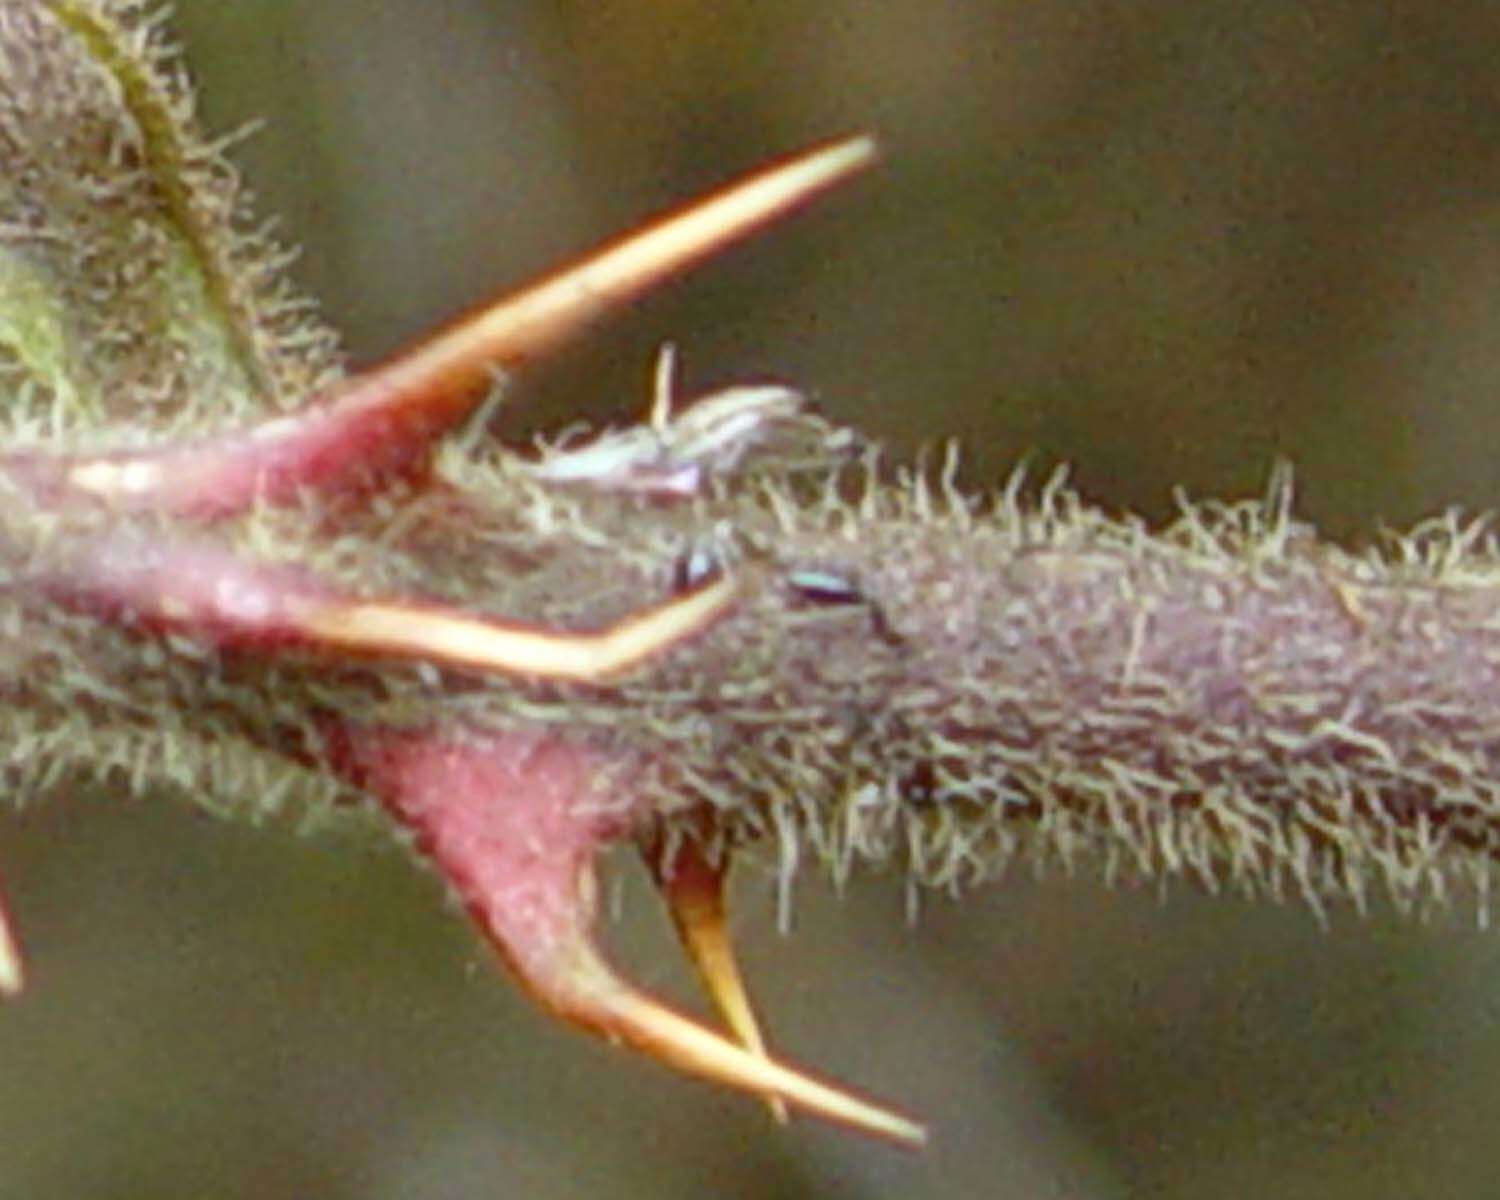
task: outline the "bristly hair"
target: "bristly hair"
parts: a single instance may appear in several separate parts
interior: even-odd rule
[[[1013,860],[1201,882],[1361,903],[1376,884],[1405,905],[1443,896],[1453,880],[1484,887],[1496,848],[1500,561],[1482,528],[1445,516],[1362,556],[1323,543],[1290,516],[1290,484],[1279,474],[1265,503],[1190,503],[1164,532],[1090,508],[1056,479],[1028,499],[1017,484],[984,501],[958,495],[949,472],[901,472],[814,440],[748,457],[687,505],[545,487],[504,450],[452,448],[436,462],[437,487],[387,492],[330,515],[327,497],[249,512],[200,531],[203,553],[249,552],[368,595],[395,590],[549,625],[596,626],[672,589],[693,559],[735,567],[747,581],[739,610],[714,632],[617,683],[531,684],[408,665],[227,652],[182,635],[159,638],[51,602],[49,589],[108,525],[114,554],[148,556],[171,516],[51,509],[10,481],[0,524],[6,703],[0,718],[7,792],[22,803],[81,773],[144,791],[166,785],[213,808],[258,818],[292,799],[317,809],[360,799],[358,787],[327,768],[329,720],[397,727],[447,722],[474,729],[565,728],[609,746],[631,764],[635,822],[720,845],[773,838],[784,872],[815,861],[841,878],[858,862],[893,865],[918,882],[946,888],[991,877]],[[0,246],[0,369],[10,447],[64,448],[179,437],[286,407],[338,374],[332,339],[285,290],[278,252],[249,228],[237,175],[193,130],[188,88],[140,4],[62,0],[0,6],[0,160],[5,178]]]
[[[168,791],[241,819],[373,811],[407,831],[526,989],[554,1013],[678,1068],[915,1147],[921,1125],[785,1065],[768,1053],[727,940],[722,885],[732,850],[769,844],[785,888],[805,863],[842,880],[861,863],[900,871],[912,887],[960,889],[1016,863],[1299,897],[1316,909],[1382,892],[1407,909],[1472,889],[1483,914],[1500,831],[1500,555],[1483,525],[1444,515],[1366,555],[1329,545],[1293,518],[1290,474],[1279,468],[1263,501],[1183,503],[1163,531],[1089,506],[1060,477],[975,499],[955,487],[956,459],[894,467],[855,434],[809,415],[796,391],[780,384],[731,388],[675,412],[667,357],[646,424],[535,456],[455,433],[495,381],[593,318],[799,207],[874,161],[868,136],[839,138],[754,172],[470,314],[366,372],[343,375],[330,335],[280,281],[284,256],[252,229],[235,172],[193,129],[189,89],[144,8],[130,0],[0,0],[0,783],[21,804],[81,779],[140,796]],[[599,851],[623,840],[638,843],[727,1028],[722,1033],[677,1013],[610,966],[595,932]],[[0,996],[21,990],[22,956],[0,903]]]
[[[1362,555],[1325,544],[1291,516],[1290,472],[1275,472],[1265,501],[1183,503],[1178,521],[1159,533],[1088,506],[1057,477],[1028,499],[1018,482],[982,502],[957,493],[950,480],[863,463],[805,471],[764,455],[686,512],[559,497],[515,482],[516,473],[500,454],[461,472],[468,493],[494,499],[458,560],[539,564],[464,582],[470,600],[518,605],[548,621],[607,618],[705,544],[756,580],[752,597],[715,633],[608,690],[468,694],[458,701],[471,721],[513,720],[513,700],[640,751],[655,819],[685,818],[683,827],[731,841],[777,838],[783,870],[816,861],[841,878],[857,862],[894,866],[918,883],[950,888],[992,877],[1018,856],[1034,866],[1099,867],[1111,878],[1188,876],[1205,886],[1363,905],[1375,886],[1404,906],[1445,897],[1453,881],[1484,891],[1499,832],[1500,559],[1482,524],[1445,515]]]
[[[471,679],[418,667],[210,654],[184,640],[144,648],[136,634],[14,600],[7,615],[18,663],[6,725],[14,796],[50,786],[62,757],[142,787],[173,783],[214,805],[236,796],[251,814],[291,797],[322,803],[351,796],[318,767],[318,721],[330,713],[366,726],[566,727],[638,761],[639,817],[724,843],[775,838],[783,869],[816,862],[842,878],[857,862],[893,866],[918,882],[948,888],[993,877],[1013,859],[1134,877],[1187,876],[1203,884],[1361,904],[1374,884],[1405,905],[1445,896],[1450,880],[1485,886],[1500,824],[1496,729],[1500,729],[1500,561],[1481,526],[1445,516],[1362,556],[1324,544],[1289,516],[1290,486],[1280,474],[1266,502],[1185,504],[1177,523],[1160,533],[1089,507],[1056,480],[1028,500],[1017,487],[978,503],[912,474],[898,479],[875,463],[789,472],[774,454],[757,457],[695,504],[670,507],[540,488],[503,452],[441,463],[455,489],[349,516],[330,545],[316,507],[257,513],[223,531],[225,539],[366,593],[416,587],[431,598],[556,624],[591,626],[616,618],[661,589],[703,548],[753,581],[739,610],[714,632],[615,684],[582,686]],[[262,774],[226,780],[223,747],[237,745]],[[43,547],[31,558],[33,572],[62,551]]]

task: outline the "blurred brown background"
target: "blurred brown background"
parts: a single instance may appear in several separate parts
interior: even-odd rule
[[[1099,504],[1167,517],[1174,485],[1200,495],[1253,493],[1278,455],[1297,464],[1303,515],[1350,544],[1450,504],[1484,509],[1500,503],[1500,13],[1493,4],[1057,0],[616,2],[612,0],[180,0],[178,19],[216,129],[263,115],[269,126],[240,156],[288,238],[307,247],[297,273],[365,361],[469,303],[761,159],[852,127],[880,133],[888,162],[847,193],[643,305],[525,381],[508,432],[640,412],[655,345],[677,339],[692,385],[772,373],[812,390],[826,410],[906,447],[959,434],[973,484],[995,483],[1017,461],[1074,463],[1076,481]],[[12,900],[32,951],[33,990],[0,1019],[0,1198],[316,1197],[337,1200],[498,1197],[1463,1197],[1493,1195],[1500,1172],[1500,936],[1478,932],[1467,908],[1426,924],[1339,914],[1325,931],[1301,908],[1015,877],[956,903],[931,897],[909,927],[899,878],[862,879],[841,902],[812,876],[801,883],[793,937],[778,936],[767,874],[742,879],[741,940],[779,1048],[931,1119],[933,1150],[911,1158],[804,1121],[780,1131],[755,1104],[695,1085],[555,1028],[513,993],[434,884],[376,837],[220,827],[168,803],[132,809],[78,796],[4,820],[0,836]],[[625,863],[616,945],[645,982],[697,1003],[654,903]]]

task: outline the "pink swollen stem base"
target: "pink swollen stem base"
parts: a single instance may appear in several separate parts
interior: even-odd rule
[[[638,1049],[677,1069],[786,1103],[908,1146],[921,1146],[926,1136],[920,1125],[768,1059],[683,1016],[626,982],[604,961],[594,930],[597,887],[594,862],[600,850],[628,833],[637,818],[629,798],[633,764],[548,732],[473,735],[369,731],[347,734],[347,767],[360,784],[381,799],[393,816],[416,833],[420,849],[458,893],[475,920],[533,998],[564,1019]]]

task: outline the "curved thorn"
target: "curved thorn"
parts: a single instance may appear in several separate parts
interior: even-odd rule
[[[441,665],[493,670],[509,674],[585,682],[599,681],[633,666],[699,632],[727,611],[737,594],[733,579],[725,576],[701,588],[638,612],[599,632],[571,633],[471,616],[460,611],[398,602],[353,601],[327,604],[303,615],[298,629],[314,644],[358,652],[419,659]]]
[[[278,416],[250,428],[165,450],[121,451],[75,457],[28,453],[0,458],[0,467],[39,490],[78,493],[118,506],[204,517],[233,514],[257,502],[282,503],[310,488],[344,486],[361,477],[404,470],[421,461],[430,442],[467,417],[479,403],[496,367],[512,367],[538,356],[604,314],[802,206],[875,161],[876,145],[868,136],[854,136],[822,145],[760,170],[620,238],[535,283],[464,316],[393,357],[334,386],[325,397],[295,414]]]
[[[634,1047],[667,1066],[766,1098],[778,1096],[803,1110],[912,1148],[924,1144],[925,1132],[914,1122],[750,1051],[683,1016],[621,979],[602,957],[594,930],[598,888],[594,862],[600,850],[628,834],[630,805],[608,804],[599,790],[620,764],[584,744],[533,732],[449,734],[353,730],[344,767],[380,797],[394,817],[416,832],[423,851],[457,892],[523,988],[542,1006],[573,1024]]]
[[[648,855],[659,888],[666,902],[681,943],[720,1014],[745,1049],[763,1061],[769,1058],[761,1029],[750,1000],[728,930],[725,901],[728,859],[721,865],[712,864],[695,841],[688,840],[675,852],[669,865],[658,855]],[[788,1121],[787,1104],[778,1094],[767,1101],[773,1116],[780,1124]]]
[[[396,598],[368,599],[347,595],[301,571],[247,560],[210,545],[119,537],[87,540],[61,561],[50,591],[70,607],[120,613],[145,626],[177,630],[220,646],[301,646],[533,677],[588,682],[600,680],[633,666],[704,630],[729,610],[739,594],[735,580],[727,575],[630,615],[599,631],[571,632],[469,613],[460,608]]]

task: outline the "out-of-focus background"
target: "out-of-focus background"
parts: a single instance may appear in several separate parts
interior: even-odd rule
[[[678,341],[692,386],[770,373],[805,386],[827,410],[908,450],[931,438],[961,436],[973,485],[993,483],[1025,456],[1041,471],[1062,460],[1098,504],[1168,517],[1175,485],[1199,495],[1255,493],[1278,455],[1297,464],[1303,515],[1349,544],[1452,504],[1484,510],[1500,500],[1500,14],[1490,2],[982,0],[640,0],[179,0],[178,15],[213,127],[268,120],[240,157],[288,238],[307,247],[296,272],[365,361],[466,305],[759,160],[854,127],[881,134],[886,165],[812,214],[646,302],[524,381],[508,433],[640,412],[656,345]],[[514,993],[433,882],[374,835],[261,831],[210,823],[181,806],[73,797],[0,822],[9,893],[32,952],[33,990],[0,1015],[0,1196],[27,1200],[312,1197],[328,1200],[571,1197],[1407,1197],[1492,1196],[1500,1174],[1500,935],[1477,930],[1469,907],[1425,923],[1336,913],[1326,929],[1300,908],[1196,894],[1110,891],[1094,878],[1008,881],[958,901],[930,897],[909,925],[901,879],[862,878],[841,901],[812,876],[800,884],[791,937],[777,934],[768,875],[743,877],[738,936],[779,1049],[931,1119],[933,1149],[913,1158],[803,1120],[779,1130],[756,1104],[700,1086],[554,1027]],[[615,946],[646,984],[697,1003],[650,893],[623,862]]]

